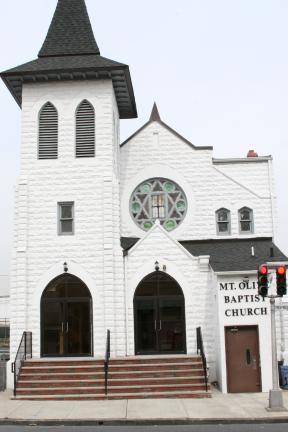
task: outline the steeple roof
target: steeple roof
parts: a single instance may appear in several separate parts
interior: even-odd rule
[[[84,0],[59,0],[44,43],[37,57],[65,56],[68,55],[79,55],[92,54],[99,55],[100,52],[96,42],[94,36]]]
[[[37,59],[1,73],[1,77],[20,107],[22,103],[22,91],[23,83],[32,83],[66,80],[108,79],[112,80],[120,118],[137,118],[137,111],[129,67],[125,64],[100,56],[100,52],[95,40],[84,0],[59,0],[45,40]]]
[[[161,121],[161,120],[158,109],[156,103],[157,102],[154,102],[152,110],[150,117],[150,122],[155,121]]]

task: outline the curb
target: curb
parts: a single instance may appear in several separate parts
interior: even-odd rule
[[[149,419],[138,419],[133,420],[125,419],[112,420],[106,419],[100,420],[62,420],[58,419],[52,420],[6,419],[0,419],[0,426],[16,425],[31,426],[146,426],[189,425],[232,424],[265,424],[288,423],[288,416],[286,417],[262,418],[257,418],[245,419],[241,418],[225,419],[221,418],[201,419],[202,418],[194,419]]]

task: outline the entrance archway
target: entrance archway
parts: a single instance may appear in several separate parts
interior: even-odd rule
[[[92,300],[90,292],[86,285],[78,278],[70,274],[63,274],[50,282],[42,294],[41,303],[41,354],[43,357],[54,356],[92,356]]]
[[[170,276],[160,271],[157,271],[150,274],[143,279],[138,286],[135,292],[134,299],[135,350],[135,354],[159,354],[186,353],[185,314],[185,302],[182,290],[178,283]]]

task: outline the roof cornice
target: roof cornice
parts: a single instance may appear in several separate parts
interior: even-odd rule
[[[249,163],[266,162],[273,159],[271,155],[267,155],[269,156],[250,157],[242,158],[212,158],[213,165],[214,164],[228,164],[235,163],[233,164],[242,163]]]

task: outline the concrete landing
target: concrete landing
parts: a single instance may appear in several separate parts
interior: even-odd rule
[[[268,405],[268,393],[232,394],[223,394],[213,388],[213,397],[209,399],[154,399],[103,401],[33,401],[11,400],[12,394],[9,390],[0,394],[0,424],[12,422],[49,422],[54,421],[64,423],[92,422],[123,423],[134,422],[138,423],[147,422],[161,423],[170,422],[184,423],[197,422],[210,422],[222,420],[227,422],[268,421],[288,421],[288,411],[282,412],[268,412],[266,409]],[[288,392],[283,391],[284,405],[288,408]]]

